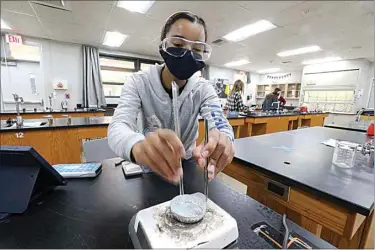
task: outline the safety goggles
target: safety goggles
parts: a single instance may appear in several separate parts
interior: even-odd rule
[[[168,37],[163,40],[161,44],[162,49],[167,53],[172,56],[177,57],[182,57],[189,51],[191,51],[193,56],[195,60],[200,61],[205,61],[209,59],[211,54],[212,49],[211,46],[206,43],[197,41],[191,41],[183,38],[177,37]],[[175,48],[179,48],[180,49],[175,49]]]

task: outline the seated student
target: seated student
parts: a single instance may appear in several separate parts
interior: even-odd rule
[[[187,159],[193,157],[199,166],[203,168],[209,157],[209,178],[212,179],[232,161],[234,155],[233,130],[224,115],[217,95],[214,88],[195,73],[205,67],[205,62],[210,57],[211,47],[207,43],[207,30],[204,20],[193,13],[184,11],[176,13],[169,17],[162,30],[159,51],[166,64],[150,66],[146,71],[142,71],[132,74],[123,86],[120,99],[112,120],[108,128],[108,137],[109,145],[116,154],[126,160],[147,166],[163,178],[174,183],[178,182],[182,173],[180,166],[181,157]],[[181,139],[175,134],[174,129],[172,110],[172,81],[176,82],[180,90],[177,102],[180,108]],[[209,121],[209,132],[207,146],[203,142],[197,146],[196,142],[198,135],[198,114]],[[139,112],[143,113],[145,130],[137,133],[136,119]]]

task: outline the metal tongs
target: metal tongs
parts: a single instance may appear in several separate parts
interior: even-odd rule
[[[173,111],[174,125],[174,129],[176,134],[180,139],[181,137],[180,125],[179,118],[179,111],[177,98],[179,94],[179,88],[175,81],[172,81],[172,105]],[[182,174],[180,178],[179,185],[180,195],[183,195],[184,193],[183,179],[183,175]],[[182,168],[182,162],[180,157],[180,168]]]
[[[205,186],[204,195],[206,196],[206,200],[207,202],[208,194],[208,172],[209,158],[207,158],[205,167],[204,168],[204,182]],[[207,119],[204,119],[205,133],[205,146],[208,142],[208,133],[209,129],[208,127],[208,123]]]

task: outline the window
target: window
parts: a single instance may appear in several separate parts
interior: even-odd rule
[[[147,70],[151,65],[155,65],[154,64],[148,63],[141,63],[140,65],[140,69],[143,71]]]
[[[127,77],[135,72],[135,60],[131,60],[112,58],[100,56],[101,78],[102,76],[103,88],[104,94],[106,98],[119,98],[121,93],[121,89],[126,81]]]
[[[146,59],[133,58],[109,55],[102,53],[104,54],[100,54],[100,63],[101,75],[103,86],[104,95],[105,95],[107,103],[112,104],[116,104],[121,94],[121,90],[127,79],[131,75],[135,72],[142,70],[146,70],[152,65],[156,65],[154,64],[160,62]]]

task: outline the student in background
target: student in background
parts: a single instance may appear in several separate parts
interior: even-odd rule
[[[280,105],[285,106],[286,102],[286,101],[281,94],[281,92],[278,98],[279,102],[280,100]]]
[[[281,93],[281,89],[279,88],[275,88],[273,92],[267,95],[266,96],[264,100],[262,105],[262,109],[263,111],[267,111],[271,109],[272,107],[272,103],[280,101],[279,100],[279,96]]]
[[[240,80],[236,80],[232,89],[229,94],[227,98],[227,103],[226,101],[225,109],[226,109],[233,112],[243,112],[247,110],[247,107],[243,104],[242,95],[244,91],[244,83]]]

